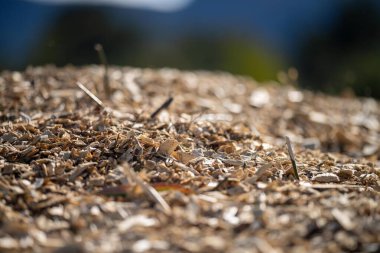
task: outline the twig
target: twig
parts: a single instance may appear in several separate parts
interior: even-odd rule
[[[286,139],[287,147],[290,159],[293,167],[293,171],[294,175],[297,180],[300,180],[299,177],[298,173],[297,168],[295,157],[291,144],[290,140],[288,136],[286,136],[285,139]]]
[[[82,84],[79,82],[77,82],[76,85],[90,97],[94,101],[102,108],[105,109],[105,107],[102,101],[95,95]]]
[[[102,45],[100,44],[96,44],[95,47],[94,47],[97,52],[101,63],[103,64],[104,68],[104,75],[103,80],[104,90],[106,94],[106,95],[108,99],[111,95],[111,91],[109,82],[108,67],[108,63],[106,55]]]
[[[150,117],[153,119],[154,118],[163,110],[169,107],[172,102],[173,102],[174,99],[171,95],[157,110],[152,113]]]
[[[126,163],[125,163],[121,166],[123,166],[125,172],[127,177],[128,177],[137,183],[150,198],[157,203],[161,207],[165,214],[170,215],[171,215],[172,211],[169,205],[168,204],[157,191],[157,190],[139,178],[131,167]]]

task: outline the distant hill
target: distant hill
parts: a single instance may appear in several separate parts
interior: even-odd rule
[[[189,7],[181,11],[170,13],[163,13],[145,10],[99,6],[115,24],[121,25],[132,22],[144,28],[144,33],[152,40],[160,42],[181,37],[190,33],[196,33],[221,34],[230,32],[250,37],[283,54],[291,56],[297,49],[297,43],[307,32],[325,28],[333,20],[337,10],[346,1],[334,0],[311,1],[299,0],[288,2],[277,0],[268,1],[222,0],[215,1],[209,0],[196,0]],[[6,67],[16,67],[24,64],[31,49],[35,46],[57,17],[71,6],[61,5],[51,5],[15,0],[16,1],[0,0],[0,32],[2,36],[0,43],[0,62]]]

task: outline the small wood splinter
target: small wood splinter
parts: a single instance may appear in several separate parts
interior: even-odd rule
[[[173,101],[174,99],[171,95],[157,110],[152,113],[150,117],[153,119],[154,118],[163,110],[169,107]]]
[[[294,175],[297,180],[300,180],[298,173],[297,168],[295,157],[292,146],[291,147],[291,143],[290,140],[288,136],[285,137],[288,151],[290,159],[292,164],[293,170]]]
[[[78,82],[75,84],[83,91],[98,105],[102,108],[105,109],[105,107],[103,103],[98,97],[85,87],[82,83]]]

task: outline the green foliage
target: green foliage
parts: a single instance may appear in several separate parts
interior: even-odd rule
[[[43,39],[29,62],[34,65],[53,63],[59,66],[71,63],[77,65],[100,63],[93,46],[98,43],[102,44],[110,64],[115,65],[129,65],[143,67],[169,67],[187,69],[198,69],[223,70],[238,74],[250,75],[260,81],[274,79],[277,73],[282,67],[281,59],[270,54],[266,50],[251,39],[232,34],[220,36],[205,34],[187,34],[183,38],[159,43],[149,40],[143,36],[144,29],[133,24],[118,26],[110,22],[105,12],[99,9],[77,8],[69,9],[52,24],[51,29]]]
[[[179,45],[179,50],[182,60],[177,61],[177,66],[181,66],[185,68],[189,68],[221,70],[228,71],[236,74],[249,75],[260,81],[275,79],[277,73],[282,67],[282,63],[281,59],[270,54],[269,51],[260,46],[252,40],[241,38],[231,35],[227,37],[197,36],[187,37]]]

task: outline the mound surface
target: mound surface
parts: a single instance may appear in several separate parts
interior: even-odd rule
[[[170,69],[159,70],[127,68],[111,68],[109,74],[109,89],[104,88],[103,68],[95,66],[79,68],[69,67],[64,68],[46,67],[29,68],[24,72],[3,72],[0,77],[0,247],[1,251],[62,252],[378,252],[380,248],[380,172],[378,160],[380,127],[379,122],[380,111],[378,102],[368,98],[338,98],[276,85],[261,86],[252,80],[224,73],[186,72]],[[299,179],[297,181],[284,137],[289,136],[293,146]],[[170,97],[174,100],[152,117],[152,113]]]

